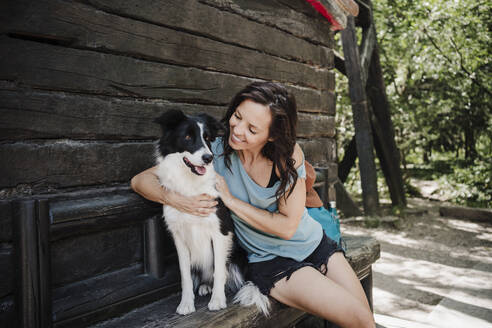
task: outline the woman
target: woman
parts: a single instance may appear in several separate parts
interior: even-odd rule
[[[224,203],[231,211],[237,237],[242,247],[247,251],[249,264],[248,279],[253,281],[263,293],[270,296],[285,304],[319,316],[344,327],[374,327],[374,320],[360,282],[343,255],[343,251],[338,244],[325,236],[320,224],[310,217],[305,207],[306,196],[304,156],[302,150],[296,143],[296,130],[297,116],[295,98],[280,84],[265,82],[255,82],[240,91],[233,99],[223,120],[226,127],[225,136],[216,140],[211,147],[215,155],[214,166],[217,173],[217,188]],[[217,202],[207,195],[185,197],[160,187],[153,167],[132,178],[132,189],[148,199],[172,206],[184,212],[205,216],[213,212]]]

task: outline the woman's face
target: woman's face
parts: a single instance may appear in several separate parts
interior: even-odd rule
[[[238,106],[229,121],[230,130],[229,145],[235,150],[241,150],[260,151],[269,140],[269,129],[271,124],[272,118],[271,112],[268,106],[260,104],[248,99],[246,99]]]

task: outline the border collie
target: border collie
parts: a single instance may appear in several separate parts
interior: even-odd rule
[[[268,315],[269,302],[268,297],[262,295],[258,288],[250,282],[245,283],[240,268],[244,266],[245,256],[232,256],[234,245],[233,224],[229,211],[220,199],[216,212],[206,217],[196,216],[181,212],[171,206],[163,205],[163,215],[167,226],[173,237],[178,255],[181,278],[182,298],[176,312],[183,315],[195,312],[194,293],[196,286],[200,296],[212,294],[207,307],[212,311],[226,308],[225,285],[232,291],[239,291],[233,301],[244,305],[256,305],[264,314]],[[217,136],[222,127],[218,121],[206,114],[200,114],[196,116],[188,116],[178,110],[169,110],[154,121],[162,126],[162,134],[157,149],[157,172],[161,185],[168,189],[186,196],[193,196],[205,193],[219,198],[215,185],[215,173],[212,162],[213,158],[211,143]]]

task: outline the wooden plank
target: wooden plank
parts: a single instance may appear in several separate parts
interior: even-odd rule
[[[328,87],[326,77],[331,67],[323,68],[280,58],[257,51],[168,28],[106,13],[86,5],[77,3],[69,4],[63,1],[43,0],[34,3],[30,1],[17,1],[13,6],[15,11],[4,18],[0,13],[0,19],[4,20],[3,29],[15,37],[36,38],[41,42],[51,42],[54,38],[70,40],[67,46],[130,56],[147,60],[182,65],[238,75],[295,84],[323,90]],[[327,60],[333,55],[327,50]]]
[[[135,224],[149,219],[157,215],[162,217],[162,205],[146,200],[132,191],[128,190],[125,192],[112,193],[95,197],[74,197],[71,199],[56,201],[51,201],[51,213],[53,221],[51,228],[51,241],[54,241],[78,235],[98,232]],[[165,235],[171,240],[166,230]]]
[[[180,109],[190,115],[195,115],[204,111],[220,120],[225,112],[227,107],[208,105],[175,103],[161,100],[150,100],[136,101],[129,99],[118,99],[103,97],[93,97],[55,92],[34,91],[25,89],[2,90],[0,85],[0,97],[3,101],[0,107],[0,113],[3,119],[0,123],[0,130],[3,137],[7,140],[17,140],[51,138],[133,140],[146,139],[157,139],[160,135],[160,129],[158,125],[153,123],[153,119],[170,109]],[[321,136],[335,136],[335,125],[333,116],[313,114],[314,115],[299,113],[298,135],[305,138]]]
[[[103,275],[97,276],[86,280],[82,283],[75,283],[54,289],[54,315],[56,319],[55,327],[75,327],[86,326],[90,323],[129,311],[134,308],[157,300],[179,290],[179,270],[176,262],[167,264],[167,273],[163,279],[155,279],[142,273],[142,265],[135,265]]]
[[[492,209],[463,207],[461,206],[439,206],[439,212],[441,216],[468,220],[486,222],[492,222]]]
[[[375,143],[376,149],[389,191],[393,206],[406,206],[406,198],[401,167],[400,152],[396,144],[393,124],[391,119],[390,106],[386,94],[386,89],[381,68],[379,56],[379,51],[376,46],[373,52],[370,66],[368,82],[366,86],[366,91],[371,103],[372,114],[371,119],[372,128],[377,139]]]
[[[97,185],[115,182],[129,182],[132,177],[143,170],[154,165],[154,144],[150,142],[134,142],[122,143],[100,142],[84,142],[65,140],[60,140],[53,142],[43,142],[3,144],[0,148],[0,169],[3,173],[0,177],[0,184],[1,188],[13,187],[19,184],[26,184],[35,193],[49,188],[52,192],[59,188]]]
[[[142,262],[142,239],[143,233],[141,224],[123,227],[107,231],[73,237],[56,241],[51,244],[52,266],[52,281],[55,286],[60,286],[70,283],[83,280],[93,276],[109,272]]]
[[[288,0],[279,2],[256,0],[229,0],[225,1],[207,0],[200,0],[200,2],[222,10],[234,13],[246,18],[268,26],[273,26],[281,30],[294,35],[297,37],[308,40],[313,43],[322,45],[330,49],[334,49],[333,34],[330,23],[311,6],[306,1]]]
[[[149,2],[144,6],[137,0],[126,1],[108,0],[89,0],[87,3],[102,11],[146,22],[179,30],[183,30],[191,34],[201,35],[222,42],[256,50],[290,60],[314,64],[323,67],[329,67],[330,61],[326,48],[318,46],[303,39],[294,37],[290,34],[273,27],[253,21],[250,19],[203,4],[195,0],[170,1],[164,6],[159,2]],[[213,25],[209,22],[213,17]]]
[[[372,215],[376,214],[379,205],[379,201],[377,185],[377,175],[373,150],[374,149],[370,121],[366,99],[365,87],[362,83],[360,61],[353,17],[349,17],[347,28],[342,31],[342,41],[345,59],[345,64],[348,80],[349,78],[349,92],[351,101],[354,120],[356,143],[360,166],[361,182],[363,193],[364,210],[366,215]]]
[[[118,217],[131,211],[140,212],[149,212],[153,214],[162,210],[162,206],[158,204],[147,200],[130,190],[123,192],[113,192],[98,196],[92,197],[75,197],[71,199],[57,200],[51,200],[50,205],[50,210],[51,222],[53,226],[73,221],[83,225],[85,221],[92,218],[113,217]],[[135,218],[135,222],[144,219],[142,218]]]
[[[369,68],[374,49],[377,43],[376,38],[376,32],[373,24],[368,28],[363,30],[363,35],[362,42],[360,47],[361,71],[361,77],[363,85],[367,85],[368,76],[369,72]]]
[[[176,293],[150,305],[134,310],[126,316],[100,323],[98,327],[103,328],[138,327],[147,326],[164,328],[171,327],[175,328],[196,327],[208,328],[221,327],[292,327],[295,322],[306,314],[299,310],[283,305],[272,299],[271,317],[264,317],[254,306],[242,307],[236,304],[229,304],[226,309],[219,311],[208,311],[207,306],[209,297],[199,297],[195,299],[196,312],[186,316],[181,316],[175,313],[176,306],[179,304],[180,294]],[[372,237],[362,237],[344,236],[347,243],[347,253],[348,261],[353,268],[359,279],[365,278],[370,271],[370,265],[380,257],[380,250],[379,243]]]
[[[98,53],[91,51],[65,48],[29,41],[0,37],[0,43],[5,50],[5,55],[0,57],[0,79],[28,85],[35,88],[112,96],[142,98],[161,98],[178,102],[220,105],[225,106],[239,90],[253,81],[253,79],[222,73],[206,71],[200,69],[145,61],[127,57]],[[296,96],[299,110],[326,111],[333,105],[333,92],[291,85],[286,86]],[[332,81],[331,72],[327,78]]]

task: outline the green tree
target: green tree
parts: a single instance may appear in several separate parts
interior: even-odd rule
[[[446,175],[452,187],[467,189],[455,198],[459,202],[490,207],[492,191],[491,181],[492,163],[492,85],[491,42],[492,18],[491,1],[463,0],[431,0],[421,1],[399,0],[372,0],[381,57],[381,63],[387,88],[398,145],[401,150],[403,164],[425,165],[442,176]],[[339,100],[339,111],[342,121],[349,120],[350,108],[345,100]],[[342,134],[342,146],[348,142],[353,134],[347,130],[347,138]],[[347,86],[343,80],[337,88]]]

